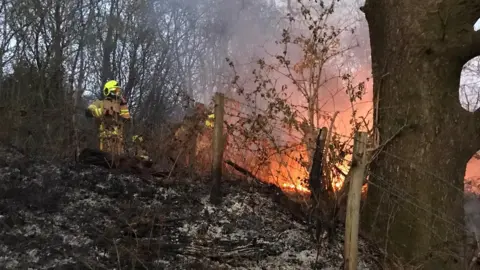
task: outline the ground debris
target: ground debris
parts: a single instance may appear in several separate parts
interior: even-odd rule
[[[220,207],[208,203],[209,186],[202,181],[164,185],[161,180],[147,182],[133,175],[115,174],[103,168],[70,164],[54,164],[46,161],[30,159],[12,149],[0,148],[0,269],[203,269],[312,269],[317,260],[316,269],[340,269],[342,264],[343,234],[340,230],[335,244],[322,243],[318,249],[305,225],[295,221],[268,196],[258,192],[245,189],[238,185],[229,184],[224,187],[226,195]],[[362,242],[360,269],[376,269],[365,247]]]

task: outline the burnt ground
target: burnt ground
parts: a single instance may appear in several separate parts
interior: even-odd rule
[[[225,196],[222,204],[216,207],[208,203],[209,186],[200,180],[188,183],[174,179],[173,184],[166,185],[164,179],[144,180],[135,176],[114,173],[102,168],[65,163],[55,164],[46,161],[30,159],[11,149],[0,148],[0,269],[341,269],[342,262],[343,234],[340,229],[333,243],[321,243],[318,252],[306,225],[293,220],[291,215],[262,192],[246,188],[237,184],[224,184]],[[365,244],[360,245],[360,269],[375,269],[374,260]],[[318,261],[316,268],[312,266]]]

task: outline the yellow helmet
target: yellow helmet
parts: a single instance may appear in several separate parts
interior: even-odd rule
[[[115,80],[109,80],[104,84],[103,93],[105,97],[120,97],[121,95],[121,89],[117,81]]]

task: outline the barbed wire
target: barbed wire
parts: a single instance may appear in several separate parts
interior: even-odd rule
[[[234,104],[243,105],[243,107],[249,108],[253,110],[261,112],[263,114],[268,114],[268,111],[258,106],[256,106],[257,102],[253,101],[252,102],[254,105],[243,102],[237,101],[231,98],[227,98]],[[307,112],[310,108],[298,105],[292,105],[298,112],[302,112],[298,107],[302,108],[303,112]],[[320,111],[323,112],[323,116],[328,117],[326,116],[331,116],[335,113],[336,109],[331,112],[324,111]],[[234,110],[238,110],[237,108],[229,107],[228,102],[223,106],[225,106]],[[348,107],[348,108],[338,112],[342,113],[347,111],[351,109],[351,107]],[[360,102],[363,103],[365,102]]]
[[[289,138],[289,140],[285,139],[276,138],[275,141],[279,142],[288,143],[299,143],[305,140],[301,137],[297,135],[293,134],[293,131],[286,130],[279,127],[275,125],[272,125],[268,127],[273,131],[277,131],[279,134],[277,135],[282,135]],[[246,120],[245,121],[250,119],[251,121],[251,118],[242,118],[242,120]],[[238,124],[238,121],[237,123],[234,124]]]
[[[397,187],[396,186],[394,181],[378,176],[370,172],[368,177],[372,177],[386,184],[384,185],[389,187],[386,188],[370,180],[367,181],[368,185],[371,185],[377,188],[383,192],[385,192],[395,196],[399,200],[403,201],[424,211],[427,213],[432,215],[444,221],[448,224],[456,226],[460,228],[464,228],[464,225],[459,223],[452,219],[445,218],[439,213],[434,210],[433,206],[430,206],[421,202],[413,195]],[[460,195],[461,195],[463,199],[463,191]]]
[[[462,193],[465,191],[459,188],[449,181],[439,176],[432,172],[420,168],[415,164],[409,161],[405,158],[403,158],[388,151],[382,149],[381,153],[383,153],[391,157],[406,163],[412,168],[420,172],[435,178],[435,179],[439,180],[448,185],[454,189]]]
[[[229,97],[225,97],[225,99],[237,104],[242,105],[251,109],[265,113],[267,112],[267,111],[259,106],[256,106],[257,102],[252,100],[251,104],[239,101]],[[383,106],[378,108],[377,110],[379,111],[397,109],[401,108],[405,108],[405,105],[399,105],[397,106]],[[352,110],[352,105],[348,105],[345,109],[339,110],[332,110],[332,112],[328,113],[325,115],[332,114],[336,111],[340,113],[344,113],[350,110]],[[373,106],[373,101],[359,101],[353,103],[353,107],[364,104],[372,104]],[[297,105],[293,106],[296,107],[300,107]],[[254,104],[256,105],[251,105]]]
[[[245,134],[237,134],[233,131],[225,149],[225,154],[239,161],[249,169],[252,174],[259,177],[258,179],[274,183],[280,181],[297,185],[300,173],[292,173],[293,170],[305,169],[307,178],[308,173],[297,157],[298,146],[304,146],[301,150],[305,150],[305,137],[301,130],[287,127],[278,119],[269,119],[268,128],[258,132],[274,131],[282,136],[275,137],[274,145],[264,144],[260,141],[255,142],[253,137],[252,144],[258,143],[258,149],[251,149],[250,144],[245,144]],[[448,238],[445,234],[455,234],[459,232],[463,232],[469,235],[472,233],[463,222],[448,215],[444,209],[439,208],[430,201],[424,199],[412,188],[404,188],[394,179],[388,178],[368,170],[366,183],[368,187],[375,188],[380,192],[380,196],[387,196],[391,204],[381,210],[377,214],[385,217],[396,216],[395,211],[400,211],[408,216],[408,221],[402,220],[394,222],[401,222],[408,226],[413,226],[407,222],[413,221],[416,225],[431,229],[432,236],[443,241]],[[439,181],[439,185],[446,185],[451,191],[450,196],[462,198],[466,192],[451,181],[440,176],[434,171],[422,167],[406,158],[382,149],[381,154],[398,162],[405,162],[405,167]],[[255,121],[254,117],[267,111],[255,105],[233,100],[237,106],[226,103],[225,108],[225,115],[239,120],[233,122],[237,129],[249,130],[242,123]],[[349,134],[334,129],[328,131],[334,136],[345,142],[349,147],[353,145],[353,131]],[[405,106],[389,106],[378,109],[384,111],[401,108]],[[264,140],[268,141],[267,137],[260,136],[259,140]],[[432,228],[443,227],[442,231],[437,231]],[[282,155],[282,158],[274,159],[275,155]],[[285,142],[286,146],[278,147]],[[248,159],[251,155],[255,159]],[[331,166],[327,169],[335,170]],[[268,179],[260,179],[264,176]]]
[[[450,248],[451,241],[445,240],[445,236],[438,233],[434,230],[429,231],[438,239],[441,240],[435,246],[436,248],[433,247],[421,253],[418,253],[412,258],[409,261],[405,262],[407,265],[416,261],[424,259],[426,257],[430,257],[433,252],[437,254],[437,256],[445,252],[440,250],[448,250],[452,253],[453,248]],[[387,250],[388,242],[396,246],[403,246],[406,244],[394,240],[390,237],[387,237],[381,240],[384,241],[384,248],[378,246],[379,250],[385,255],[388,254]],[[424,222],[425,221],[416,215],[412,215],[416,223],[421,225],[428,229],[432,229],[432,226]],[[377,215],[386,219],[390,219],[392,217],[392,213],[377,213]],[[400,223],[406,226],[411,227],[410,221],[402,220],[396,220],[395,223]],[[457,242],[463,245],[464,242],[461,239]],[[460,230],[468,235],[469,233],[464,230]],[[387,226],[386,230],[390,229]]]
[[[248,149],[247,151],[245,148],[241,149],[241,148],[237,146],[236,148],[235,146],[230,148],[228,146],[226,149],[228,152],[236,149],[243,150],[245,150],[243,154],[246,152],[254,153],[263,152],[262,158],[263,157],[267,159],[270,159],[278,155],[280,155],[284,156],[289,159],[296,162],[296,163],[301,164],[302,161],[306,161],[301,158],[299,158],[292,156],[290,151],[295,150],[296,150],[296,146],[288,146],[282,149],[276,148],[263,148],[254,150]],[[278,160],[270,160],[273,161],[278,162]],[[292,169],[297,168],[292,166],[291,166]]]
[[[274,141],[280,144],[292,144],[301,145],[305,143],[305,138],[300,136],[294,133],[302,134],[297,130],[292,130],[292,128],[285,128],[278,125],[271,124],[268,130],[272,130],[276,131],[281,135],[288,137],[288,140],[276,137]],[[230,106],[226,105],[226,109],[231,111],[226,113],[226,115],[238,118],[239,120],[246,121],[252,121],[252,114],[240,110],[240,109]],[[441,181],[447,185],[453,188],[457,191],[463,193],[464,191],[457,187],[452,182],[442,178],[432,172],[429,172],[424,169],[419,168],[416,164],[409,164],[410,167],[418,171],[435,178]],[[345,139],[347,143],[353,141],[353,134],[349,134],[347,135],[333,130],[329,132],[334,136]],[[259,108],[251,105],[231,98],[226,98],[237,104],[242,105],[253,109],[263,111]],[[408,160],[391,153],[383,150],[382,153],[401,161],[408,162]],[[403,106],[393,106],[391,107],[383,107],[383,109],[387,109],[392,108],[401,107]],[[269,150],[273,150],[279,145],[276,145]],[[237,115],[232,114],[231,112],[236,112]],[[255,150],[249,149],[250,152]],[[241,150],[241,147],[236,148]],[[237,136],[241,138],[241,135]]]
[[[448,247],[445,246],[449,241],[446,236],[447,234],[454,235],[463,233],[469,237],[473,237],[473,233],[461,223],[452,219],[447,218],[432,211],[422,205],[402,196],[404,194],[398,194],[394,191],[389,190],[381,186],[369,181],[368,184],[376,188],[386,194],[392,195],[396,197],[398,201],[395,205],[391,207],[389,211],[385,212],[377,211],[374,215],[388,219],[387,224],[387,231],[391,218],[395,218],[394,212],[401,210],[408,210],[410,218],[413,218],[414,223],[423,226],[428,229],[430,233],[441,242],[436,245],[439,249]],[[411,211],[405,204],[415,207],[424,211],[426,215],[434,217],[435,218],[429,222],[427,222],[423,215],[419,215]],[[447,225],[445,230],[441,236],[435,229],[437,226],[433,225],[439,221],[443,222]],[[393,222],[396,224],[400,223],[412,228],[411,219],[405,220],[397,219]],[[422,258],[430,253],[434,251],[433,249],[429,249],[422,254],[417,254],[417,259]],[[401,245],[405,244],[392,241],[389,236],[382,240],[385,240],[385,246],[388,241],[396,245]],[[435,249],[436,252],[440,252],[440,250]]]
[[[245,137],[249,134],[241,134],[240,130],[245,129],[242,124],[248,121],[252,122],[252,118],[256,116],[254,112],[248,113],[243,111],[237,106],[229,106],[228,103],[225,107],[225,114],[239,120],[229,124],[240,124],[240,126],[235,128],[230,128],[230,134],[234,134],[231,141],[227,147],[233,150],[254,153],[271,152],[269,153],[263,153],[263,158],[266,159],[279,158],[278,154],[284,156],[288,160],[274,160],[279,168],[281,167],[290,170],[306,169],[304,162],[307,162],[309,153],[308,152],[305,137],[300,135],[302,132],[296,129],[278,125],[270,122],[269,125],[268,130],[275,131],[280,135],[274,138],[273,145],[265,147],[265,145],[258,145],[260,149],[252,149],[245,145]],[[293,153],[288,152],[291,150],[298,151],[297,146],[302,146],[302,150],[305,152],[303,158],[302,156],[298,157]],[[332,132],[333,137],[334,136],[345,138],[348,140],[353,140],[352,136],[347,136],[337,132]],[[262,166],[270,166],[272,163],[263,162]],[[260,138],[260,140],[265,139],[269,140],[273,138]],[[272,178],[276,173],[270,172]],[[236,155],[232,153],[227,153],[232,156]],[[296,179],[292,179],[293,184]],[[254,140],[257,138],[249,138]],[[259,132],[266,132],[264,130]],[[236,103],[240,104],[241,102]]]
[[[278,132],[279,132],[279,135],[284,134],[290,138],[292,140],[283,140],[284,143],[287,143],[292,141],[299,142],[303,141],[303,138],[300,137],[296,135],[291,131],[285,129],[277,126],[277,125],[270,124],[267,128]],[[246,122],[248,121],[252,121],[252,117],[248,115],[244,115],[246,116],[244,117],[238,115],[234,115],[229,113],[225,113],[225,115],[235,117],[240,119],[234,123],[232,123],[232,125],[241,124],[238,122],[242,121]],[[282,140],[278,138],[278,142],[281,142]]]
[[[229,109],[231,112],[225,112],[225,114],[229,116],[238,118],[245,121],[252,120],[253,115],[239,110],[239,109],[225,105],[225,108]],[[271,124],[272,128],[280,132],[282,132],[288,134],[299,141],[303,140],[299,137],[295,135],[291,134],[293,130],[291,128],[287,127],[280,127],[282,123],[281,122],[280,120],[276,120],[279,121],[278,125]],[[332,131],[332,134],[337,135],[338,137],[347,138],[349,139],[353,137],[350,135],[346,135],[333,131]],[[236,112],[237,114],[238,115],[233,114],[232,112]],[[272,119],[270,120],[274,120],[276,119]],[[299,131],[297,130],[297,132],[301,132]],[[244,103],[239,103],[242,104]]]

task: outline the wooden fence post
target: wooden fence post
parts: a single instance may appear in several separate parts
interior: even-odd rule
[[[224,111],[224,93],[215,93],[215,107],[214,114],[215,118],[214,123],[214,132],[212,141],[213,145],[212,168],[212,187],[210,195],[210,202],[213,204],[219,204],[221,201],[221,195],[220,184],[222,176],[224,142],[223,135]]]
[[[344,247],[344,269],[349,270],[356,270],[358,265],[358,245],[359,223],[360,209],[362,185],[365,178],[365,175],[367,163],[367,132],[357,132],[355,135],[351,168],[346,179],[350,180],[349,187],[349,191],[348,196],[345,228]]]

